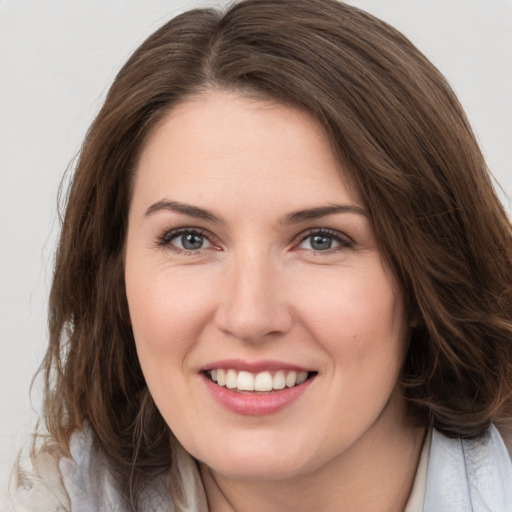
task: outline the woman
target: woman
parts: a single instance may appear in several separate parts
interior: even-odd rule
[[[503,511],[512,509],[512,466],[499,430],[511,415],[512,235],[510,224],[494,192],[481,153],[458,101],[438,71],[398,32],[367,14],[332,0],[245,0],[222,12],[195,10],[176,17],[144,42],[119,73],[83,146],[67,202],[50,301],[50,344],[44,363],[46,378],[45,418],[49,436],[33,456],[34,468],[29,474],[18,473],[13,485],[19,506],[31,510],[122,510],[231,511],[262,510]]]

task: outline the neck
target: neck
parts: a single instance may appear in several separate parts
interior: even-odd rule
[[[404,510],[410,494],[426,429],[413,426],[404,419],[402,427],[384,428],[382,424],[376,429],[374,424],[351,448],[334,457],[321,467],[311,471],[272,481],[242,481],[226,477],[201,464],[200,469],[208,500],[210,512],[254,512],[264,510],[268,512],[309,512],[314,509],[329,512],[396,512]],[[377,422],[387,421],[385,414]]]

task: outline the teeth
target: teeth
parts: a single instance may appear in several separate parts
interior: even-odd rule
[[[240,371],[238,375],[237,382],[237,389],[243,391],[254,391],[255,387],[255,380],[253,374],[245,371]],[[213,375],[212,378],[213,380]]]
[[[308,375],[307,372],[299,372],[297,376],[297,385],[301,384],[302,383],[306,380]]]
[[[231,389],[235,389],[237,386],[237,374],[235,370],[231,369],[229,369],[226,374],[226,379],[225,384],[227,388]]]
[[[293,371],[287,374],[285,379],[285,383],[287,387],[292,387],[296,384],[297,380],[297,372]]]
[[[224,386],[230,389],[235,389],[239,391],[253,391],[266,392],[274,390],[283,390],[285,387],[290,388],[301,384],[308,378],[308,372],[285,371],[279,370],[273,375],[268,371],[261,372],[257,374],[245,371],[237,371],[233,369],[215,369],[208,372],[212,381],[216,382],[220,386]]]
[[[278,371],[274,376],[272,385],[273,389],[278,389],[276,390],[284,389],[286,385],[286,379],[284,371]]]
[[[271,374],[268,372],[262,372],[257,374],[255,378],[255,383],[254,387],[255,391],[272,391],[273,380]]]

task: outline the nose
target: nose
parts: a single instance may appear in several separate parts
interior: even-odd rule
[[[267,255],[259,255],[253,254],[233,261],[226,273],[220,294],[220,300],[215,316],[216,326],[225,333],[244,341],[252,343],[261,343],[274,338],[287,332],[291,328],[293,319],[290,305],[287,300],[282,275],[278,265]]]

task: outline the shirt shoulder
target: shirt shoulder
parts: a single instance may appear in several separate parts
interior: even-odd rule
[[[12,499],[13,512],[89,512],[99,510],[108,510],[114,512],[126,512],[122,500],[114,485],[106,464],[98,450],[94,449],[91,433],[85,431],[77,431],[71,437],[68,455],[56,442],[49,439],[45,440],[40,448],[32,451],[28,457],[19,456],[10,480],[10,492]]]
[[[12,512],[93,512],[98,511],[121,512],[129,512],[129,506],[118,491],[104,455],[95,445],[91,431],[87,430],[74,432],[70,440],[69,453],[65,452],[58,444],[50,440],[45,442],[40,449],[30,455],[26,464],[22,463],[20,458],[12,474],[10,488],[13,505]],[[144,512],[175,512],[169,491],[168,478],[163,477],[152,482],[143,492],[140,500],[144,505]]]
[[[59,466],[59,462],[64,455],[58,444],[53,442],[45,442],[41,448],[27,457],[23,451],[19,454],[11,475],[9,487],[12,503],[12,512],[70,512],[71,508],[70,500],[65,488]]]
[[[503,439],[494,425],[492,424],[484,436],[473,439],[449,438],[437,431],[433,431],[427,476],[427,486],[423,512],[503,512],[512,510],[512,464]]]

